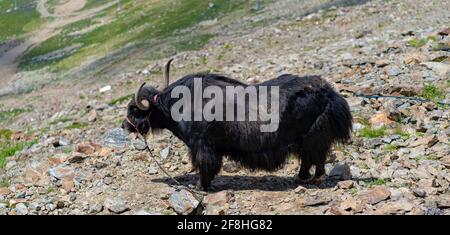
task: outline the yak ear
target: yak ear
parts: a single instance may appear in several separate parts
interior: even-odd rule
[[[148,100],[148,98],[146,98],[144,94],[143,94],[146,88],[144,87],[146,83],[144,82],[140,87],[136,93],[134,97],[135,101],[136,104],[139,109],[145,111],[149,109],[150,108],[150,104]]]

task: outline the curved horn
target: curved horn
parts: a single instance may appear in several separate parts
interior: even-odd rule
[[[140,87],[136,93],[134,99],[135,97],[135,102],[138,108],[144,111],[149,109],[150,105],[148,100],[146,99],[141,99],[141,91],[144,86],[146,83],[144,82]]]
[[[166,63],[165,67],[164,74],[165,83],[163,89],[169,86],[169,82],[170,78],[169,76],[170,70],[170,65],[173,60],[173,58],[172,58]]]

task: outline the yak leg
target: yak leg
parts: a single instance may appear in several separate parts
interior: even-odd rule
[[[208,149],[200,149],[197,153],[195,160],[195,164],[197,169],[199,170],[199,174],[200,178],[196,186],[206,191],[210,187],[211,182],[214,178],[219,172],[221,168],[222,164],[222,156],[219,155]]]
[[[329,138],[327,138],[327,133],[319,132],[317,134],[304,139],[303,146],[300,152],[302,161],[302,165],[299,174],[299,178],[304,180],[309,178],[309,169],[311,165],[315,165],[315,172],[313,180],[312,178],[312,183],[320,183],[326,178],[325,171],[325,165],[327,154],[329,153],[332,144]],[[304,162],[306,163],[304,168]]]
[[[301,155],[301,165],[299,173],[295,178],[296,181],[300,182],[304,182],[308,181],[311,177],[310,173],[309,173],[311,166],[311,162],[308,158]]]
[[[311,144],[312,148],[315,150],[311,152],[312,154],[312,164],[315,165],[315,172],[313,180],[313,183],[318,184],[322,183],[325,179],[326,178],[325,167],[326,160],[327,156],[330,151],[332,143],[326,137],[326,136],[322,136],[319,141],[319,139],[313,144]]]

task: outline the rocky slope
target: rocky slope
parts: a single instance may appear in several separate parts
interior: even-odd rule
[[[118,73],[114,80],[82,81],[78,84],[56,84],[19,97],[6,97],[2,99],[2,110],[16,109],[1,116],[2,128],[14,130],[1,135],[3,143],[24,143],[23,150],[9,157],[0,172],[0,214],[185,214],[194,213],[217,214],[450,214],[450,125],[449,121],[450,85],[449,1],[376,1],[356,5],[336,7],[301,16],[286,17],[286,7],[267,6],[262,13],[285,16],[275,23],[244,32],[240,35],[224,33],[213,40],[203,49],[176,54],[173,79],[189,73],[207,70],[218,72],[252,83],[267,80],[283,73],[308,74],[320,74],[333,84],[348,100],[354,116],[354,134],[351,145],[335,146],[326,166],[328,178],[320,185],[297,185],[292,178],[298,170],[298,163],[291,159],[283,169],[272,173],[248,171],[226,160],[221,173],[213,182],[212,192],[207,192],[201,204],[187,191],[178,189],[157,167],[152,158],[142,151],[143,143],[133,135],[128,135],[118,128],[125,114],[127,100],[142,81],[158,84],[161,77],[159,68],[165,60],[153,61],[138,71]],[[186,147],[168,131],[148,138],[154,155],[170,173],[186,186],[195,184],[197,177],[191,169]],[[361,97],[353,94],[421,97],[429,100]],[[112,88],[102,92],[98,90],[108,85]]]

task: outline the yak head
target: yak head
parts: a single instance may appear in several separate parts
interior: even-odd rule
[[[122,128],[130,132],[138,132],[144,135],[148,133],[151,129],[151,114],[156,109],[155,105],[159,95],[161,91],[152,86],[146,86],[144,82],[139,88],[134,97],[129,103],[127,107],[127,116],[122,124]],[[164,85],[162,89],[163,91],[169,84],[169,78],[170,64],[173,59],[170,59],[165,66],[164,73]]]

